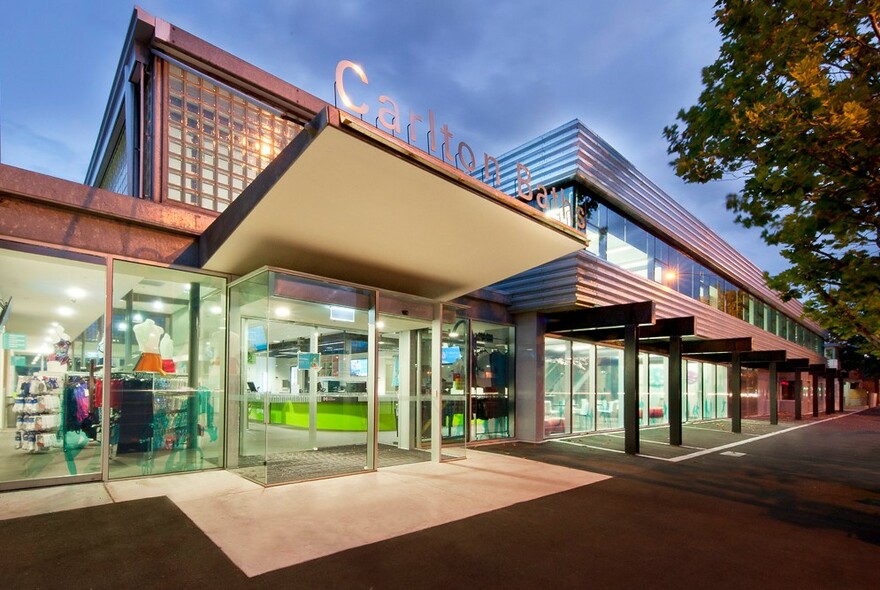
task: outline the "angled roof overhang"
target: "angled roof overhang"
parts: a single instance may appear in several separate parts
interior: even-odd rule
[[[200,259],[205,269],[241,275],[263,266],[274,266],[440,300],[449,300],[585,247],[586,236],[445,164],[332,108],[324,109],[205,231],[200,240]]]

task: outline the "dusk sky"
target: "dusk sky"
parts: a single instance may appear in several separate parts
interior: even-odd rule
[[[601,136],[649,178],[760,267],[773,273],[784,269],[784,261],[763,243],[758,231],[738,227],[724,205],[726,193],[739,189],[736,180],[707,185],[686,185],[673,174],[661,129],[674,122],[678,109],[695,104],[701,88],[700,70],[716,58],[720,37],[712,22],[712,0],[542,0],[475,1],[457,0],[305,1],[291,0],[143,0],[143,9],[331,103],[335,66],[343,58],[362,63],[370,79],[366,99],[374,112],[379,94],[391,95],[404,113],[432,111],[476,151],[498,155],[575,117]],[[0,2],[0,162],[78,182],[83,182],[134,5],[126,0],[33,0]]]

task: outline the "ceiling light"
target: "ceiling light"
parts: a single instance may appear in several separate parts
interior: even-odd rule
[[[117,326],[117,328],[119,331],[123,331],[127,330],[128,327],[126,323],[124,322],[119,322]]]
[[[76,300],[83,297],[88,293],[84,289],[77,287],[69,287],[65,292],[71,299]]]
[[[75,312],[73,308],[66,306],[62,306],[55,309],[59,316],[65,317],[69,317],[73,316]]]
[[[289,308],[287,307],[278,307],[275,309],[275,313],[276,317],[283,318],[289,317],[291,312]]]
[[[218,305],[216,305],[210,308],[209,312],[215,315],[218,315],[222,313],[222,307]]]
[[[152,308],[157,311],[161,311],[164,307],[164,305],[161,300],[156,299],[152,304]]]
[[[138,323],[143,321],[143,316],[139,313],[135,313],[132,318],[134,322]]]
[[[384,329],[385,325],[384,321],[381,321],[381,320],[376,323],[376,328],[379,329]]]

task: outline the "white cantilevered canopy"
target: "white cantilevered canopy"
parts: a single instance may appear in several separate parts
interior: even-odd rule
[[[455,298],[585,247],[585,236],[504,194],[389,137],[383,137],[358,121],[339,124],[336,109],[324,109],[202,235],[199,247],[203,268],[241,275],[263,266],[273,266],[440,300]]]

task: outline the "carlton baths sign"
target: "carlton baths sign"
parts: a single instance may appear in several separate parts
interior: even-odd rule
[[[570,202],[562,188],[551,188],[549,192],[543,184],[533,185],[530,169],[521,163],[516,161],[516,198],[528,202],[532,202],[545,213],[559,220],[573,225],[582,231],[586,229],[587,215],[583,206],[577,206],[573,221],[570,214]],[[428,110],[426,142],[425,152],[462,168],[471,175],[476,171],[478,162],[474,150],[465,142],[460,140],[454,149],[454,135],[446,123],[437,129],[434,111]],[[348,60],[342,60],[337,63],[335,78],[335,92],[346,109],[362,118],[371,111],[367,102],[356,102],[346,87],[345,76],[347,71],[353,72],[364,88],[370,84],[362,66]],[[377,101],[379,106],[375,120],[377,128],[381,128],[395,136],[402,136],[400,108],[394,99],[384,94],[380,94]],[[499,189],[502,183],[501,168],[496,158],[484,152],[480,181]],[[419,124],[425,125],[423,116],[410,110],[405,138],[408,143],[416,146]],[[442,137],[441,150],[437,149],[438,131]]]

